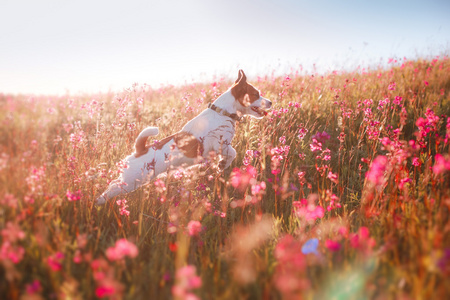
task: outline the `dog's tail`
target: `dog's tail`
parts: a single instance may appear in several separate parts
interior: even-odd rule
[[[136,154],[135,155],[136,158],[145,154],[148,152],[148,148],[146,146],[146,142],[149,136],[154,136],[158,135],[159,131],[157,127],[147,127],[139,134],[136,140],[135,147]]]

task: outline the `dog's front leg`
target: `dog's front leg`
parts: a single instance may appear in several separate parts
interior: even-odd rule
[[[102,205],[103,204],[108,200],[112,198],[125,192],[126,192],[123,187],[124,184],[120,178],[113,180],[109,185],[106,191],[104,192],[97,198],[95,203],[98,205]]]
[[[229,145],[222,150],[223,159],[220,161],[219,166],[220,169],[223,170],[227,169],[231,164],[234,159],[235,159],[236,155],[236,150],[231,146]]]

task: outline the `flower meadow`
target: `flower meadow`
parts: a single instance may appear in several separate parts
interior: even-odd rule
[[[233,145],[238,155],[229,169],[219,173],[216,165],[221,153],[210,153],[210,159],[196,168],[181,168],[157,179],[135,192],[116,197],[103,206],[94,206],[94,200],[126,166],[121,159],[134,152],[134,141],[140,131],[147,126],[159,126],[160,134],[151,144],[177,131],[231,85],[232,81],[216,77],[208,83],[155,87],[136,84],[120,93],[55,97],[0,94],[0,299],[375,299],[447,299],[450,295],[448,277],[450,273],[450,61],[447,55],[423,60],[390,59],[388,68],[357,68],[353,71],[336,71],[325,74],[304,71],[300,65],[284,76],[250,77],[250,81],[274,104],[267,116],[260,120],[251,119],[238,123]]]

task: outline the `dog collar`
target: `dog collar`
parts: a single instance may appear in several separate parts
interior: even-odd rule
[[[243,122],[244,120],[245,119],[241,116],[239,116],[235,113],[230,113],[227,111],[214,105],[215,104],[210,103],[207,107],[218,113],[228,117],[236,121]]]

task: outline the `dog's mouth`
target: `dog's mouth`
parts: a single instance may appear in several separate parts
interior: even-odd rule
[[[263,116],[265,116],[269,113],[260,107],[253,106],[249,108],[253,109],[252,110]]]

